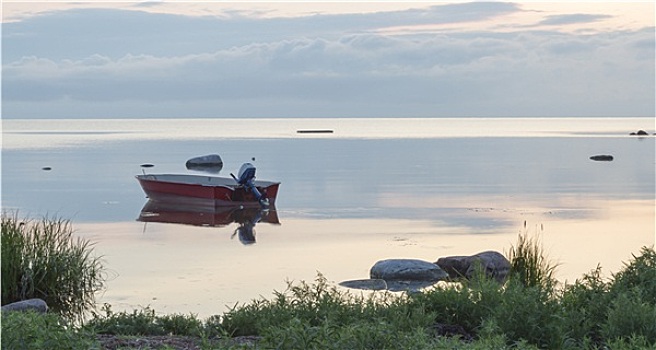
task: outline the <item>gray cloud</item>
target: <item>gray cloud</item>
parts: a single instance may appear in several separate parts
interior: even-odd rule
[[[612,17],[611,15],[587,14],[567,14],[565,15],[557,15],[549,16],[543,21],[539,22],[539,25],[546,25],[553,26],[574,24],[587,23],[591,23],[595,22]]]
[[[469,21],[518,10],[514,5],[501,3],[434,6],[428,9],[375,14],[316,16],[290,19],[200,18],[108,10],[68,11],[13,24],[3,31],[3,117],[171,117],[400,116],[529,116],[562,115],[654,115],[654,77],[653,29],[580,36],[565,33],[523,30],[511,33],[473,32],[388,36],[377,34],[375,29],[404,24]],[[55,45],[54,38],[70,38],[61,46]]]

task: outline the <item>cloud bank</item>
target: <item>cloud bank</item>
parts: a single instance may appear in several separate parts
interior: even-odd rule
[[[546,16],[532,26],[519,26],[513,30],[478,30],[475,23],[495,21],[509,14],[521,14],[524,9],[512,3],[472,3],[434,6],[422,9],[361,14],[313,15],[290,18],[256,18],[237,14],[223,18],[201,17],[106,9],[76,9],[51,13],[3,25],[2,118],[260,117],[431,117],[472,116],[654,116],[654,26],[638,29],[577,33],[557,29],[571,24],[594,23],[612,16],[580,13]],[[440,30],[446,26],[461,25],[463,30]],[[406,27],[402,33],[394,33],[396,27]]]

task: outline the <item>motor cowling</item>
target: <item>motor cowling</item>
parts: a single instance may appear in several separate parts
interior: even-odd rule
[[[254,165],[250,163],[244,163],[240,168],[238,174],[237,182],[242,185],[244,185],[252,181],[255,177],[256,169]]]
[[[263,207],[268,206],[268,201],[259,191],[256,187],[254,183],[256,169],[254,165],[250,163],[244,163],[240,168],[238,173],[238,177],[236,177],[232,174],[231,174],[234,179],[241,185],[248,189],[255,197]]]

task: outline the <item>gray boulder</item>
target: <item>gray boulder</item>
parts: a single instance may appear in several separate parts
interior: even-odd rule
[[[205,171],[203,172],[217,173],[221,170],[223,166],[223,162],[221,158],[217,153],[208,155],[196,157],[189,159],[186,163],[186,168],[190,170]]]
[[[470,256],[452,256],[439,258],[435,264],[442,268],[452,279],[465,278],[470,279],[475,277],[476,269],[480,266],[487,277],[493,278],[502,283],[507,277],[511,267],[510,262],[501,253],[494,251],[486,251]]]
[[[447,278],[448,274],[435,264],[427,261],[412,259],[389,259],[376,262],[374,266],[370,270],[370,277],[373,279],[382,279],[388,281],[422,281],[435,282]]]
[[[11,311],[35,311],[39,313],[46,313],[48,309],[46,302],[41,299],[36,298],[32,299],[29,299],[7,304],[1,307],[2,312]]]

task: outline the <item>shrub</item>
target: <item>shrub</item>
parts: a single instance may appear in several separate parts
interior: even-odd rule
[[[624,343],[629,349],[631,344],[642,343],[656,345],[656,257],[653,248],[643,247],[639,256],[634,256],[633,260],[625,264],[624,268],[608,281],[602,280],[600,267],[587,274],[572,285],[565,286],[561,298],[563,328],[568,332],[569,341],[578,345],[588,343],[598,347],[610,346],[614,349]]]
[[[602,331],[603,338],[607,340],[626,339],[639,337],[652,345],[656,344],[656,306],[655,304],[644,301],[642,295],[638,289],[621,293],[615,297],[609,307],[607,321],[603,326]]]
[[[101,349],[95,341],[93,336],[87,333],[74,331],[67,327],[65,322],[60,316],[53,313],[40,314],[33,312],[2,312],[2,349],[68,349],[72,350],[81,349]]]
[[[516,340],[524,340],[541,348],[547,348],[551,349],[562,348],[565,339],[561,324],[559,302],[551,298],[550,293],[537,286],[525,286],[516,281],[509,281],[504,290],[503,297],[500,303],[494,310],[492,317],[493,324],[497,326],[500,333],[509,339]]]
[[[316,326],[309,326],[298,319],[294,319],[287,323],[269,327],[264,330],[264,335],[262,342],[264,348],[289,349],[305,350],[310,349],[333,349],[337,350],[346,349],[360,350],[395,349],[403,350],[416,349],[431,349],[435,339],[431,337],[421,328],[405,331],[397,329],[392,325],[383,320],[358,320],[346,325],[339,326],[326,321]]]
[[[327,321],[335,325],[343,325],[362,320],[377,319],[392,320],[395,326],[405,329],[410,329],[419,324],[428,324],[431,317],[427,316],[420,310],[415,310],[407,303],[389,293],[373,294],[367,298],[355,296],[347,292],[340,291],[334,286],[330,286],[325,278],[319,274],[314,284],[309,284],[303,281],[295,285],[289,282],[287,290],[283,292],[275,292],[273,300],[262,299],[253,301],[245,305],[237,305],[225,314],[222,319],[222,326],[225,332],[234,336],[253,335],[260,335],[264,329],[272,325],[285,324],[297,319],[310,326],[318,326],[323,324]]]
[[[656,304],[656,252],[653,247],[643,247],[639,256],[634,256],[630,262],[625,264],[624,268],[613,277],[613,282],[611,288],[611,292],[616,292],[635,289],[639,290],[645,302],[651,303],[652,305]]]
[[[95,307],[95,293],[103,289],[105,279],[100,258],[91,256],[92,245],[87,241],[80,238],[76,239],[72,238],[73,231],[70,222],[66,220],[45,218],[39,221],[18,220],[17,215],[12,216],[2,213],[2,275],[1,279],[2,297],[2,304],[33,298],[39,298],[45,300],[50,309],[72,320],[82,318],[85,312]]]
[[[560,297],[563,317],[562,321],[564,330],[566,330],[568,338],[579,345],[586,341],[594,344],[601,345],[602,340],[601,329],[607,317],[608,308],[611,298],[609,291],[609,284],[602,278],[600,265],[596,269],[584,275],[581,279],[577,279],[574,284],[565,286]]]
[[[194,336],[199,337],[204,335],[204,329],[203,322],[193,314],[187,315],[175,314],[169,315],[157,316],[154,309],[147,307],[129,312],[121,311],[123,312],[114,313],[109,305],[105,304],[102,308],[103,314],[94,313],[92,318],[86,322],[85,328],[92,329],[95,333],[118,335],[175,335]]]
[[[488,318],[501,302],[502,296],[502,287],[494,280],[486,277],[481,273],[478,278],[467,283],[463,281],[462,284],[442,284],[412,297],[413,302],[416,308],[423,308],[425,312],[435,315],[434,322],[441,324],[462,326],[469,333],[475,333],[481,325],[482,320]]]
[[[647,343],[652,346],[656,345],[656,253],[653,248],[643,247],[639,256],[633,256],[633,258],[621,271],[614,275],[609,287],[610,302],[607,306],[607,320],[602,330],[603,335],[608,341],[617,339],[634,341],[639,340]]]

